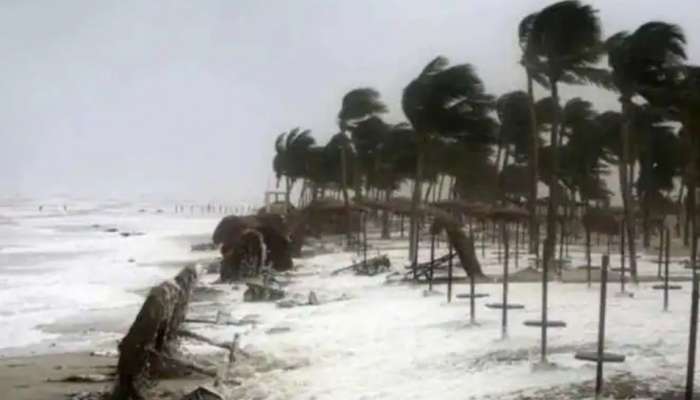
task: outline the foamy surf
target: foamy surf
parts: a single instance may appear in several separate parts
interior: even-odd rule
[[[174,266],[196,261],[202,254],[193,254],[189,248],[189,241],[207,239],[221,215],[158,212],[158,206],[112,202],[104,203],[73,202],[63,207],[63,202],[53,200],[53,204],[24,201],[13,202],[3,201],[0,207],[0,265],[0,353],[22,354],[21,349],[46,343],[59,348],[71,339],[88,347],[95,341],[121,335],[102,316],[107,314],[122,319],[126,312],[114,314],[109,311],[136,308],[141,303],[146,289],[159,281],[171,278]]]

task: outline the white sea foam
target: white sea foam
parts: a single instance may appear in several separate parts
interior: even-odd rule
[[[212,214],[203,215],[175,214],[171,205],[166,212],[157,212],[159,206],[117,202],[97,203],[60,199],[41,202],[24,200],[18,201],[0,200],[0,349],[22,347],[44,341],[57,339],[57,334],[44,332],[38,326],[69,318],[79,318],[88,311],[105,310],[136,305],[142,301],[143,291],[151,285],[173,276],[176,271],[173,266],[182,265],[202,255],[192,254],[183,236],[200,235],[207,238],[222,215]],[[120,232],[137,233],[128,237],[121,236]],[[119,232],[106,232],[110,228],[116,228]]]

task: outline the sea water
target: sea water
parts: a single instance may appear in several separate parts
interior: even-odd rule
[[[62,334],[71,333],[74,339],[86,342],[95,337],[120,336],[122,332],[111,332],[90,320],[125,308],[130,309],[127,314],[131,320],[148,287],[166,279],[172,278],[182,266],[204,256],[190,251],[190,244],[207,240],[222,215],[202,212],[201,208],[193,212],[187,206],[184,212],[175,212],[174,206],[112,201],[94,202],[59,199],[43,200],[12,199],[0,201],[0,353],[49,341],[60,343]],[[66,333],[44,328],[60,321],[70,321]],[[70,325],[76,326],[76,332],[70,332]]]

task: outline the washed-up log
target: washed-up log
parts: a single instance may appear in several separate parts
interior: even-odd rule
[[[55,380],[49,379],[48,382],[53,382],[76,383],[91,383],[112,382],[114,378],[114,375],[98,374],[82,374],[78,375],[71,375],[64,378],[59,379]]]
[[[149,348],[148,354],[154,358],[159,359],[173,365],[180,367],[180,368],[190,370],[197,373],[214,378],[218,377],[217,376],[217,371],[214,369],[205,367],[198,364],[192,361],[186,360],[150,349]]]
[[[176,350],[175,334],[178,327],[185,319],[190,296],[197,278],[197,270],[193,267],[186,267],[177,276],[175,281],[166,281],[157,286],[153,287],[149,293],[128,332],[119,345],[119,359],[117,367],[118,378],[112,394],[112,400],[128,400],[145,398],[142,394],[148,380],[159,376],[168,367],[182,365],[177,363],[173,364],[168,362],[170,354]],[[158,357],[153,356],[158,353]]]
[[[166,343],[169,345],[173,344],[176,334],[181,324],[185,321],[188,308],[197,279],[198,275],[196,267],[192,265],[184,268],[176,275],[175,280],[180,290],[177,293],[174,304],[172,318],[171,316],[167,333]]]
[[[367,259],[366,263],[362,261],[343,268],[338,269],[332,272],[331,275],[336,275],[342,272],[352,270],[359,274],[374,275],[380,272],[385,271],[389,269],[391,265],[389,258],[385,255],[380,255]]]
[[[184,320],[185,323],[194,323],[214,325],[222,325],[239,326],[255,324],[255,321],[247,320],[225,321],[219,321],[206,319],[194,318],[189,318]]]
[[[457,257],[457,253],[448,253],[433,260],[415,264],[415,266],[413,265],[406,266],[406,269],[410,270],[409,273],[413,276],[418,278],[422,276],[429,280],[431,280],[432,275],[435,269],[442,268],[444,264],[446,264],[453,258]]]
[[[208,387],[199,387],[182,398],[182,400],[224,400],[224,397],[219,393]]]
[[[244,293],[244,301],[248,302],[269,301],[275,301],[281,299],[285,296],[285,292],[278,288],[273,287],[264,283],[256,281],[246,281],[247,289]]]

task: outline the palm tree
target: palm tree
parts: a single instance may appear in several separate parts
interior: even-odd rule
[[[608,51],[608,62],[612,70],[612,74],[615,85],[620,93],[620,101],[622,109],[623,121],[620,132],[622,144],[622,153],[620,175],[623,202],[629,247],[630,265],[632,276],[637,279],[634,233],[634,225],[630,207],[631,197],[631,175],[629,169],[634,165],[630,157],[630,130],[633,118],[634,109],[632,99],[636,94],[641,94],[652,87],[657,87],[667,79],[664,73],[664,69],[669,63],[676,64],[685,58],[684,44],[686,40],[679,28],[673,25],[660,22],[651,22],[643,25],[631,34],[627,32],[620,32],[614,35],[606,41],[606,47]]]
[[[387,112],[386,106],[381,102],[378,92],[371,88],[359,88],[350,91],[343,97],[342,101],[341,108],[338,114],[338,121],[340,129],[340,134],[346,137],[346,133],[352,124],[376,114]],[[348,154],[350,150],[351,140],[343,140],[339,149],[340,153],[341,177],[341,186],[349,227],[351,218],[347,184]],[[353,164],[354,168],[355,196],[361,198],[361,181],[359,178],[357,165]],[[351,233],[348,230],[347,235],[348,242],[350,239]]]
[[[290,193],[297,179],[304,178],[307,174],[307,155],[311,147],[315,145],[315,140],[311,135],[309,130],[302,130],[299,128],[295,128],[287,132],[283,133],[278,136],[275,142],[276,155],[273,160],[273,170],[275,171],[278,185],[281,177],[285,175],[286,181],[285,201],[287,208],[290,203]]]
[[[456,138],[468,138],[473,141],[493,137],[493,121],[487,114],[493,107],[493,99],[485,93],[483,84],[469,63],[448,67],[449,63],[446,58],[439,56],[429,63],[418,76],[404,90],[402,98],[402,109],[416,132],[417,159],[412,201],[412,209],[410,233],[410,247],[409,258],[415,263],[417,259],[418,230],[417,225],[417,213],[421,198],[421,185],[423,181],[426,147],[435,136],[450,136]]]
[[[638,178],[635,184],[642,212],[643,224],[643,244],[646,249],[650,246],[651,232],[650,219],[653,208],[658,199],[666,197],[662,193],[674,190],[674,179],[681,173],[681,160],[679,156],[682,152],[680,143],[673,127],[668,124],[660,113],[653,111],[649,105],[640,107],[634,112],[633,131],[635,135],[634,141],[638,143],[636,156],[639,160],[640,169]]]
[[[559,82],[576,83],[590,82],[595,83],[606,83],[606,71],[594,67],[601,55],[601,31],[597,13],[593,8],[573,0],[569,0],[553,4],[545,8],[532,17],[527,35],[527,51],[532,55],[528,60],[535,60],[537,65],[527,66],[533,70],[541,71],[546,76],[554,104],[559,105],[558,86]],[[546,362],[547,282],[547,276],[550,264],[554,255],[554,248],[556,241],[556,219],[559,206],[559,189],[556,181],[558,174],[558,154],[559,132],[561,121],[561,113],[557,112],[551,127],[550,143],[552,172],[549,187],[550,193],[547,212],[546,234],[543,252],[542,360]]]
[[[380,99],[380,95],[375,89],[369,88],[360,88],[349,91],[343,98],[341,108],[338,115],[338,121],[341,133],[345,135],[355,124],[378,114],[385,113],[387,110],[386,106]],[[355,177],[355,196],[361,198],[361,181],[359,177]],[[341,158],[344,170],[343,178],[347,180],[347,161],[341,153]],[[347,206],[349,201],[346,184],[343,184],[343,191],[344,200]],[[354,175],[359,175],[359,165],[354,164]],[[340,152],[346,152],[347,148],[343,147]]]
[[[535,109],[534,88],[533,88],[535,80],[546,88],[549,88],[547,81],[544,77],[541,70],[537,70],[538,60],[533,48],[528,46],[530,32],[537,13],[534,13],[527,16],[520,22],[518,32],[520,46],[522,51],[521,64],[524,68],[526,73],[528,105],[529,109],[529,130],[530,135],[528,165],[529,171],[529,181],[530,189],[528,198],[529,224],[529,236],[530,238],[529,249],[530,254],[538,254],[539,244],[539,229],[537,216],[538,178],[538,159],[539,137],[537,130],[538,123]]]

